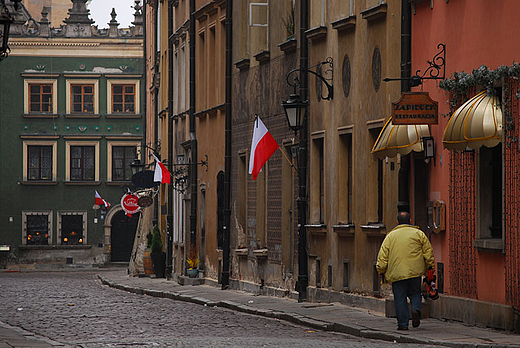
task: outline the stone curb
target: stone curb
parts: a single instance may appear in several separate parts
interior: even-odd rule
[[[520,348],[520,345],[466,343],[424,339],[375,330],[353,324],[327,322],[314,319],[297,314],[257,308],[245,305],[230,300],[214,301],[206,299],[201,297],[181,294],[174,292],[161,291],[121,285],[107,279],[101,275],[97,276],[103,284],[111,287],[133,293],[166,298],[203,305],[221,307],[245,313],[283,320],[304,326],[325,331],[330,331],[348,334],[359,337],[401,343],[412,343],[428,345],[439,345],[457,348]]]

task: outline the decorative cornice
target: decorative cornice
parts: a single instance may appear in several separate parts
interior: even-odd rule
[[[23,134],[19,136],[22,139],[47,139],[51,140],[58,139],[61,137],[58,135],[50,135],[32,134]]]
[[[143,138],[142,136],[134,135],[115,135],[111,136],[106,136],[104,137],[108,140],[142,140]]]
[[[64,140],[65,139],[74,140],[83,140],[87,139],[98,140],[102,138],[102,136],[90,135],[63,135]]]
[[[38,41],[14,41],[10,40],[9,45],[12,46],[40,46],[63,47],[98,47],[102,44],[98,42],[89,43],[85,42],[60,42]]]
[[[356,25],[356,16],[354,15],[350,15],[352,16],[345,17],[333,22],[331,22],[332,28],[338,30],[339,32],[344,31],[351,30],[349,29],[354,29]]]

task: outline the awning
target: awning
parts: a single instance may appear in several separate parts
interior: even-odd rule
[[[499,144],[502,138],[502,112],[497,96],[489,95],[484,91],[467,101],[453,113],[444,132],[443,141],[444,147],[448,149],[462,149],[469,148],[476,149],[482,146],[493,147]]]
[[[392,125],[392,118],[390,117],[383,128],[376,141],[372,149],[372,153],[379,158],[390,157],[394,157],[398,154],[405,155],[413,151],[419,152],[423,151],[422,137],[430,137],[429,125]]]

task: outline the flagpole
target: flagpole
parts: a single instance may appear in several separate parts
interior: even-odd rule
[[[293,169],[296,174],[298,174],[298,172],[295,166],[294,165],[290,160],[287,155],[282,149],[280,146],[279,148],[278,148],[285,158],[290,165]]]

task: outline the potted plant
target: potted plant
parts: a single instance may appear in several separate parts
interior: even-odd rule
[[[193,257],[189,257],[186,262],[187,262],[189,267],[187,271],[187,273],[190,278],[196,278],[198,274],[198,269],[197,269],[199,262],[199,260],[198,259]]]
[[[143,253],[143,266],[145,274],[145,275],[149,275],[154,274],[153,267],[153,263],[151,257],[151,252],[150,250],[152,242],[153,236],[152,232],[148,232],[146,236],[147,242],[147,246]]]
[[[157,225],[155,225],[153,231],[150,248],[151,250],[151,256],[153,265],[153,269],[155,274],[157,278],[165,278],[166,260],[166,254],[163,250],[163,246],[161,234]]]
[[[282,17],[282,21],[286,31],[286,40],[290,40],[294,38],[295,32],[295,18],[294,7],[291,7],[290,11],[287,12],[285,17]]]

